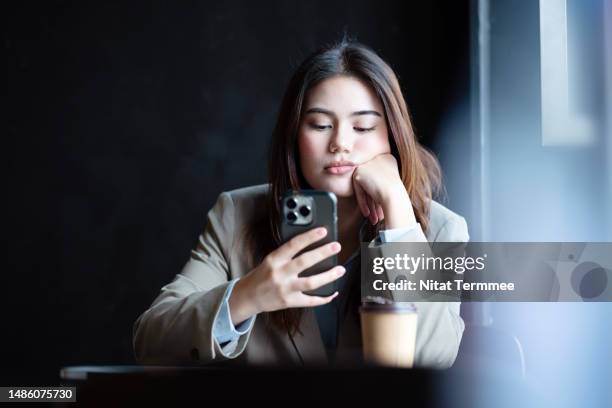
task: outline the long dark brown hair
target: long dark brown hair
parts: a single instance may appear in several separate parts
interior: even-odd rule
[[[279,225],[281,217],[280,198],[289,189],[297,190],[310,188],[301,171],[297,139],[302,116],[302,110],[307,93],[311,88],[325,79],[340,75],[358,78],[371,86],[380,99],[384,108],[391,150],[398,163],[400,176],[409,195],[417,221],[426,232],[428,225],[431,196],[441,187],[441,172],[438,162],[434,156],[417,142],[410,116],[397,77],[389,65],[367,46],[354,41],[344,39],[339,43],[319,49],[304,60],[291,77],[281,104],[269,151],[268,163],[269,187],[267,198],[267,210],[264,216],[253,220],[248,232],[253,246],[254,265],[259,264],[267,254],[282,244],[280,236]],[[298,331],[303,309],[291,308],[270,313],[267,317],[269,322],[292,333]]]

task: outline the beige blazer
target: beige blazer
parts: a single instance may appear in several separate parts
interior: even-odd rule
[[[169,284],[165,285],[150,307],[135,322],[133,328],[133,346],[137,361],[150,364],[205,364],[223,361],[228,363],[278,365],[285,364],[324,365],[328,363],[327,356],[313,308],[306,309],[300,324],[300,333],[290,336],[287,332],[265,323],[263,316],[257,315],[253,327],[236,341],[221,347],[213,336],[213,324],[221,306],[223,296],[230,280],[244,276],[257,265],[248,264],[250,257],[244,255],[248,248],[238,226],[247,225],[249,218],[264,210],[267,185],[258,185],[221,193],[213,208],[208,212],[207,223],[195,249],[183,269]],[[450,367],[456,358],[465,324],[459,314],[460,303],[419,302],[418,307],[418,327],[416,343],[415,366],[442,368]],[[420,226],[396,240],[403,242],[467,242],[469,238],[465,219],[434,201],[431,205],[429,227],[425,236]],[[360,353],[361,343],[357,311],[353,309],[339,330],[337,362],[353,362]]]

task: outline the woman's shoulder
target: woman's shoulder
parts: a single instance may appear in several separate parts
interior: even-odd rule
[[[247,186],[231,190],[225,191],[221,194],[229,196],[234,204],[240,204],[244,202],[251,203],[260,201],[265,199],[267,195],[269,188],[269,184],[259,184],[255,185]]]
[[[269,186],[268,182],[263,184],[252,185],[229,190],[223,192],[229,195],[233,198],[238,198],[236,199],[245,198],[250,198],[263,195],[264,196],[268,193]]]
[[[428,241],[453,242],[457,241],[461,242],[465,242],[469,241],[469,237],[467,225],[465,218],[449,209],[435,200],[431,200],[429,219],[429,223],[427,231],[427,235]]]
[[[223,191],[219,196],[217,202],[226,203],[223,207],[225,208],[230,207],[234,217],[244,217],[248,218],[265,210],[266,199],[269,187],[269,184],[259,184]]]

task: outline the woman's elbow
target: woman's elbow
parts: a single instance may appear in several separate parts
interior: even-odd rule
[[[132,342],[134,357],[136,361],[141,364],[146,364],[150,362],[150,356],[147,355],[147,343],[145,334],[146,318],[146,311],[134,322],[132,330]]]
[[[441,353],[439,360],[440,368],[451,368],[457,358],[465,326],[463,319],[458,315],[452,314],[451,319],[453,320],[451,329],[452,335],[449,335],[449,337],[447,345]]]
[[[445,369],[452,367],[458,355],[460,340],[460,334],[459,339],[455,339],[454,336],[445,340],[443,344],[427,347],[428,350],[424,350],[419,361],[415,365],[428,368]]]
[[[415,365],[432,368],[438,368],[443,369],[450,368],[454,363],[458,355],[460,345],[462,338],[465,325],[463,320],[459,314],[455,312],[456,307],[452,304],[446,304],[446,313],[442,314],[440,319],[431,333],[427,338],[420,351],[417,355],[417,359]]]
[[[133,324],[132,335],[132,342],[134,357],[137,363],[145,365],[156,364],[164,364],[170,362],[169,358],[163,350],[168,348],[162,346],[162,336],[160,332],[154,328],[155,322],[151,320],[150,310],[146,310]]]

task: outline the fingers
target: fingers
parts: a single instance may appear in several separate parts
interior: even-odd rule
[[[354,190],[358,205],[364,217],[368,217],[370,213],[370,211],[368,207],[366,194],[360,184],[356,181],[353,182],[354,188]]]
[[[305,232],[294,237],[281,246],[275,251],[271,252],[272,258],[281,260],[287,262],[291,260],[296,254],[313,243],[318,241],[327,235],[327,231],[325,227],[319,227]]]
[[[353,180],[353,187],[356,199],[361,212],[364,217],[368,218],[370,222],[374,225],[378,222],[382,220],[384,216],[381,206],[373,200],[373,198],[363,189],[361,185],[358,181],[358,175],[356,175]]]
[[[358,182],[355,179],[353,183],[354,191],[358,205],[363,216],[369,219],[369,220],[373,225],[380,221],[384,219],[384,214],[381,206],[377,203],[366,193]]]
[[[368,195],[367,197],[367,201],[370,213],[369,215],[369,219],[372,225],[375,225],[378,221],[378,215],[376,209],[376,204],[372,198]]]
[[[323,286],[336,280],[342,276],[346,273],[346,269],[342,266],[337,266],[327,271],[309,277],[299,278],[295,281],[294,288],[295,290],[304,291],[309,291],[314,290]]]
[[[313,307],[322,305],[326,304],[330,302],[337,296],[339,292],[337,290],[335,293],[329,296],[325,297],[314,296],[306,295],[302,293],[298,296],[298,301],[300,305],[296,307]]]
[[[381,205],[380,204],[376,204],[376,208],[379,221],[383,220],[384,218],[384,213]]]
[[[374,225],[378,222],[384,220],[384,213],[381,205],[377,203],[363,190],[359,184],[355,182],[354,189],[358,205],[364,217],[368,218],[372,225]]]
[[[290,261],[287,265],[287,271],[296,275],[305,270],[325,259],[341,251],[341,245],[337,242],[333,242],[324,245],[304,253]]]

